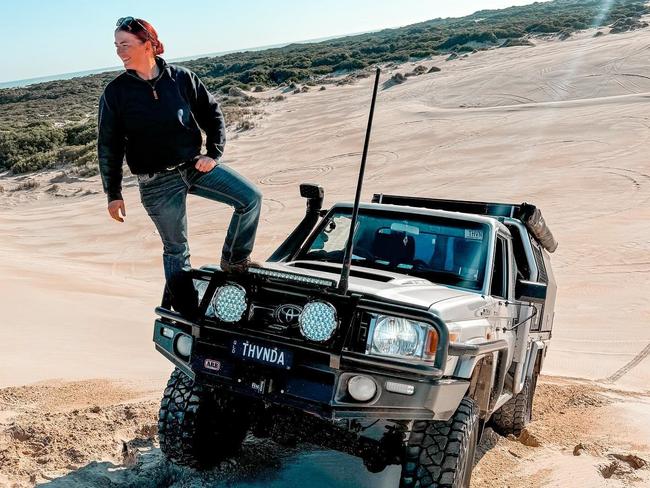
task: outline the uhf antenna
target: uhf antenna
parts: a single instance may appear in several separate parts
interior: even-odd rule
[[[347,292],[351,264],[353,245],[353,238],[359,209],[361,194],[371,130],[377,93],[379,79],[381,69],[377,67],[369,116],[366,133],[361,163],[350,225],[350,229],[344,253],[341,275],[338,286],[338,291],[343,295]]]

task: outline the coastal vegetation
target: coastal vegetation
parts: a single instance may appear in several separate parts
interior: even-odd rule
[[[235,53],[214,57],[205,57],[181,63],[196,73],[221,101],[230,127],[235,130],[247,130],[254,126],[251,117],[259,110],[254,107],[260,100],[248,94],[280,86],[286,87],[285,94],[306,92],[309,86],[324,85],[340,75],[352,74],[337,80],[338,85],[348,83],[368,74],[362,70],[377,64],[398,63],[425,59],[437,55],[455,56],[485,49],[531,44],[529,38],[539,36],[553,36],[564,40],[574,32],[592,27],[612,26],[611,33],[623,32],[648,26],[641,18],[650,11],[643,0],[614,0],[608,3],[597,0],[555,0],[547,2],[496,10],[483,10],[462,18],[435,19],[403,27],[313,43],[291,44],[281,48]],[[13,173],[23,173],[47,168],[72,166],[79,176],[89,176],[97,173],[96,141],[98,100],[106,84],[116,76],[116,71],[82,77],[0,90],[0,171],[9,169]],[[406,76],[425,74],[425,67],[418,67],[418,71]],[[272,101],[282,101],[286,95],[275,95]],[[429,72],[441,70],[435,66]],[[405,80],[394,79],[395,84]]]

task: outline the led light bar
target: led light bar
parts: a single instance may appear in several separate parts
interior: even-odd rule
[[[260,268],[254,268],[252,267],[248,269],[249,273],[250,273],[277,279],[283,279],[289,281],[332,287],[337,284],[334,280],[313,277],[305,275],[285,272]]]

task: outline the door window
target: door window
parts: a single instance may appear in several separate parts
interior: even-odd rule
[[[498,236],[496,243],[494,265],[492,277],[491,290],[492,295],[500,298],[507,299],[508,295],[508,282],[507,278],[508,274],[508,269],[506,247],[506,240],[500,236]]]

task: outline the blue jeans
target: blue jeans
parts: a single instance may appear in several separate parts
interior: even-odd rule
[[[222,258],[231,263],[237,263],[247,258],[252,251],[261,209],[262,195],[255,185],[221,162],[209,172],[199,172],[194,166],[151,174],[137,175],[142,204],[158,230],[163,244],[163,264],[166,281],[180,271],[187,271],[191,270],[187,228],[186,199],[188,193],[208,198],[234,207],[234,212],[229,225],[222,252]]]

